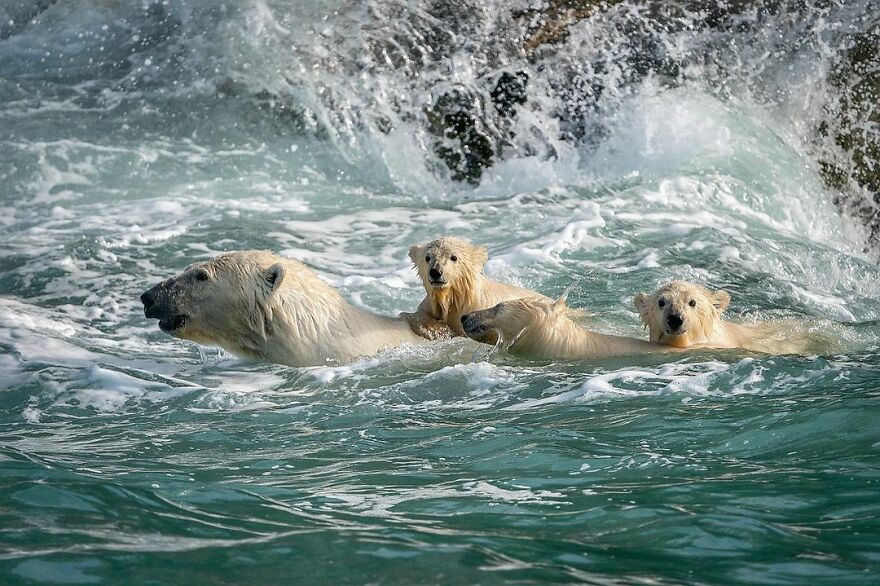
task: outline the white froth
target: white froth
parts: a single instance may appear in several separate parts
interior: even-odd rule
[[[515,379],[512,373],[492,364],[485,362],[477,362],[477,363],[459,364],[444,367],[439,370],[426,375],[425,382],[433,384],[462,382],[470,391],[470,395],[481,396],[501,385],[509,388],[513,386]]]
[[[398,487],[383,493],[366,494],[361,492],[345,492],[343,486],[336,490],[326,489],[316,496],[322,500],[329,499],[341,502],[348,508],[370,516],[395,518],[394,508],[402,504],[439,499],[451,499],[473,497],[496,504],[507,503],[537,505],[566,505],[571,503],[565,500],[563,494],[555,491],[533,489],[526,487],[505,488],[489,482],[480,480],[463,482],[459,486],[417,487]]]

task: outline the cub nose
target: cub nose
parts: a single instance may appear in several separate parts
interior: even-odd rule
[[[480,328],[480,322],[470,313],[461,316],[460,320],[465,333],[469,334],[476,333]]]
[[[442,272],[435,268],[431,268],[429,271],[429,275],[431,279],[436,280],[440,279],[442,276]]]
[[[678,330],[683,323],[683,319],[678,315],[674,314],[670,314],[666,320],[668,326],[674,330]]]

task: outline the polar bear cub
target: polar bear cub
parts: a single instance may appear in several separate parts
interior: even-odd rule
[[[414,314],[401,314],[409,320],[415,332],[423,336],[434,337],[431,332],[437,322],[444,324],[456,335],[465,336],[460,317],[470,312],[491,307],[502,301],[526,297],[545,298],[534,291],[493,281],[483,274],[483,267],[488,259],[488,250],[465,239],[453,237],[442,237],[428,243],[411,247],[409,254],[426,291],[426,296]],[[495,344],[495,331],[487,331],[484,342]]]
[[[566,307],[564,296],[557,301],[541,298],[527,298],[504,301],[490,308],[466,314],[461,318],[462,327],[468,336],[477,341],[484,340],[488,331],[495,331],[500,338],[502,347],[511,354],[538,360],[582,360],[675,351],[670,347],[627,337],[595,333],[585,329],[571,319],[576,310]]]
[[[728,349],[737,348],[772,354],[812,354],[827,351],[833,344],[828,338],[809,331],[802,324],[791,321],[776,320],[747,326],[724,321],[720,318],[732,299],[725,290],[712,291],[691,282],[676,280],[663,285],[652,294],[640,293],[635,296],[633,301],[642,321],[648,329],[651,341],[679,348],[699,347]]]
[[[727,348],[740,347],[748,337],[748,329],[721,320],[721,315],[730,303],[730,296],[724,289],[712,292],[702,286],[685,281],[678,280],[662,285],[652,294],[640,293],[635,296],[633,301],[642,321],[648,329],[651,341],[681,348],[686,348],[699,345]]]
[[[159,329],[176,337],[208,345],[219,346],[238,356],[294,366],[309,366],[349,361],[359,356],[372,354],[385,347],[427,342],[414,333],[406,321],[374,314],[357,308],[348,303],[338,291],[323,281],[310,269],[298,261],[281,257],[266,251],[253,250],[224,253],[208,261],[191,265],[180,274],[155,285],[141,295],[145,317],[159,319]]]

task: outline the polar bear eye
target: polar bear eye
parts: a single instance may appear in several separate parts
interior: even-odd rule
[[[454,262],[458,260],[456,255],[452,255],[451,257],[450,255],[450,260]]]
[[[203,269],[197,269],[195,272],[195,276],[198,281],[207,281],[209,278],[208,272]]]
[[[661,308],[665,307],[665,305],[666,303],[664,299],[660,299],[658,303],[659,307]]]
[[[425,260],[427,262],[429,262],[431,259],[430,255],[426,255]]]
[[[689,302],[689,306],[691,307],[695,307],[696,305],[696,301],[694,300],[690,300]]]

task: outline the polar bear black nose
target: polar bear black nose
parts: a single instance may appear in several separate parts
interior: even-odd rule
[[[678,315],[674,314],[670,314],[666,320],[668,326],[674,330],[679,329],[683,323],[683,319]]]
[[[435,268],[430,268],[429,273],[430,278],[436,280],[441,278],[443,273],[439,270]]]
[[[479,322],[479,319],[475,317],[473,313],[469,313],[461,316],[460,321],[466,334],[476,334],[485,332],[487,328]]]
[[[164,288],[165,282],[153,286],[141,295],[140,299],[144,306],[144,313],[147,318],[161,318],[166,317],[166,313],[168,312],[166,298],[167,294]]]

